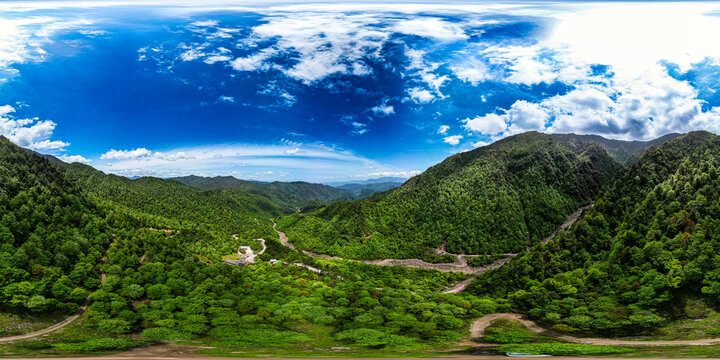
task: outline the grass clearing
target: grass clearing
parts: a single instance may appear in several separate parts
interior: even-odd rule
[[[20,335],[43,329],[53,325],[66,317],[67,315],[60,314],[56,315],[24,315],[4,313],[0,313],[0,337]]]
[[[565,355],[610,355],[627,353],[636,351],[633,348],[599,345],[559,343],[536,343],[534,344],[506,344],[495,348],[496,351],[504,353],[519,353],[535,355],[554,355],[558,356]]]

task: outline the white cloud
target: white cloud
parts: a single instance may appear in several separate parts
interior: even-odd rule
[[[267,179],[280,178],[281,172],[288,175],[283,179],[302,179],[308,181],[317,181],[331,179],[346,179],[350,177],[366,176],[370,173],[407,173],[403,170],[368,159],[345,150],[320,144],[289,145],[298,143],[285,141],[275,145],[237,144],[185,147],[159,152],[143,148],[127,151],[110,150],[111,156],[100,156],[105,162],[97,167],[101,170],[125,176],[154,176],[167,177],[200,174],[207,176],[234,174],[241,167],[244,174],[260,174],[271,170],[277,176],[263,177]]]
[[[447,132],[450,128],[450,126],[446,125],[442,125],[438,128],[437,133],[443,135],[447,134]]]
[[[29,147],[34,150],[42,151],[55,150],[65,150],[63,149],[71,144],[69,143],[57,140],[55,141],[47,140],[43,140],[43,141],[32,143]]]
[[[63,155],[59,157],[59,159],[67,163],[73,163],[75,162],[87,164],[91,162],[91,160],[84,157],[80,155]]]
[[[230,56],[224,55],[210,55],[205,58],[204,61],[207,64],[213,64],[217,62],[226,62],[232,59]]]
[[[661,60],[665,60],[678,64],[684,69],[708,57],[720,58],[720,44],[708,40],[707,35],[720,33],[720,21],[717,16],[712,16],[711,12],[719,10],[717,4],[705,3],[661,3],[627,3],[584,6],[570,12],[562,12],[554,16],[559,20],[547,40],[548,46],[566,48],[573,62],[591,64],[598,63],[612,66],[613,70],[625,74],[641,73]]]
[[[133,150],[117,150],[113,149],[101,155],[101,159],[112,160],[138,159],[150,157],[153,153],[151,151],[145,148],[137,148]]]
[[[490,144],[489,142],[481,141],[477,141],[472,143],[473,148],[476,148],[486,146]]]
[[[483,116],[477,116],[471,119],[467,118],[461,121],[464,125],[462,126],[469,131],[485,134],[497,134],[503,132],[507,127],[504,116],[492,113],[490,113]]]
[[[396,177],[409,178],[418,175],[422,172],[417,170],[413,170],[411,171],[388,171],[374,172],[362,175],[356,176],[357,177],[365,177],[369,178],[382,177]]]
[[[9,105],[0,106],[0,135],[4,135],[10,140],[20,146],[44,152],[64,151],[66,147],[70,145],[69,143],[57,140],[50,140],[57,124],[49,120],[40,120],[37,118],[18,118],[14,116],[15,108]]]
[[[448,144],[453,145],[458,145],[460,141],[463,137],[463,135],[455,135],[451,136],[448,136],[443,138],[443,141]]]
[[[230,96],[223,96],[225,95],[221,96],[218,99],[219,102],[231,103],[235,103],[235,98]]]
[[[191,48],[181,54],[180,57],[183,61],[192,61],[200,58],[206,56],[206,54],[199,49],[197,49]]]
[[[451,69],[456,77],[462,81],[471,83],[474,86],[481,82],[491,79],[491,77],[485,65],[479,62],[473,62],[469,64],[453,65]]]
[[[390,115],[395,113],[395,109],[392,105],[388,105],[384,100],[383,103],[380,104],[371,108],[370,110],[374,112],[377,115],[383,115],[385,116]]]
[[[428,38],[432,38],[443,41],[457,41],[466,39],[469,37],[460,26],[454,23],[446,21],[436,17],[424,17],[426,18],[405,19],[399,20],[392,28],[395,32],[412,35],[415,35]]]
[[[413,101],[419,104],[425,104],[430,102],[434,100],[435,96],[429,91],[425,89],[419,88],[412,88],[408,90],[408,94]]]
[[[252,55],[245,57],[239,57],[231,61],[230,65],[234,70],[239,71],[250,71],[267,70],[271,67],[266,61],[277,53],[274,49],[264,49]]]
[[[214,20],[206,20],[202,21],[197,21],[190,24],[193,26],[202,27],[206,27],[217,26],[218,24],[218,22]]]
[[[29,16],[22,18],[12,17],[0,18],[0,69],[10,74],[17,73],[17,70],[7,69],[11,64],[42,61],[47,57],[47,51],[43,48],[52,42],[51,37],[59,32],[75,30],[79,32],[87,32],[93,30],[87,28],[94,23],[87,20],[61,20],[47,16]],[[5,75],[0,72],[0,76]],[[5,80],[0,77],[0,81]]]
[[[367,132],[368,131],[367,126],[367,124],[354,121],[350,123],[354,128],[353,134],[357,135],[361,135]]]

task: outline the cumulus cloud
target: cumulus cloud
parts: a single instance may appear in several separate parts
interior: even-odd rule
[[[56,150],[65,150],[63,149],[71,144],[69,143],[57,140],[53,141],[49,140],[43,140],[43,141],[32,143],[30,146],[32,149],[41,151]]]
[[[152,152],[145,148],[137,148],[133,150],[117,150],[113,149],[101,155],[101,159],[110,160],[118,160],[135,159],[146,158],[152,156]]]
[[[73,163],[75,162],[87,164],[91,162],[91,160],[84,157],[80,155],[63,155],[59,157],[59,159],[67,163]]]
[[[469,38],[462,27],[454,23],[435,17],[424,17],[426,18],[405,19],[398,21],[392,28],[395,32],[429,38],[432,38],[444,41],[457,41]]]
[[[432,102],[436,97],[429,91],[425,89],[419,88],[412,88],[408,90],[408,94],[411,100],[419,104],[426,104]]]
[[[451,69],[456,77],[462,81],[471,83],[473,86],[477,86],[481,82],[492,79],[492,77],[484,64],[478,61],[473,61],[473,62],[455,65],[451,67]]]
[[[57,124],[50,120],[41,120],[37,118],[18,118],[13,115],[17,109],[9,105],[0,106],[0,135],[4,135],[10,140],[20,146],[44,152],[62,151],[71,144],[58,140],[50,140],[51,137]]]
[[[450,128],[450,126],[446,125],[442,125],[438,128],[437,133],[443,135],[447,134],[447,132]]]
[[[448,136],[443,138],[443,141],[448,144],[453,145],[458,145],[460,141],[463,137],[463,135],[455,135],[451,136]]]
[[[395,110],[393,106],[392,105],[388,105],[386,101],[382,101],[384,102],[380,104],[371,108],[370,110],[377,115],[385,116],[394,114]]]
[[[471,119],[467,118],[460,121],[464,124],[463,127],[469,131],[484,134],[497,134],[503,132],[507,127],[504,116],[492,113],[490,113],[483,116],[477,116]]]

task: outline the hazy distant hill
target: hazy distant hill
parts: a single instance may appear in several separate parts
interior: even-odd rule
[[[664,143],[665,141],[674,139],[682,134],[672,133],[653,140],[645,141],[628,141],[608,139],[601,136],[595,135],[561,134],[551,134],[551,136],[561,142],[574,151],[579,151],[584,148],[587,144],[592,143],[598,144],[619,162],[624,164],[635,160],[641,156],[648,148]]]
[[[297,181],[299,182],[262,182],[243,180],[230,176],[205,177],[193,176],[184,176],[170,179],[204,190],[223,189],[239,189],[265,198],[279,204],[296,208],[304,206],[312,202],[317,201],[328,202],[346,200],[352,200],[352,195],[347,191],[326,185]]]
[[[352,194],[355,199],[361,199],[366,198],[376,193],[386,191],[397,187],[403,184],[402,182],[379,182],[375,183],[368,183],[364,184],[360,183],[354,183],[344,184],[336,187],[340,189],[344,190]]]

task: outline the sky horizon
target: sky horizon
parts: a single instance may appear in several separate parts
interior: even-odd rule
[[[9,1],[0,3],[0,133],[19,145],[69,161],[85,162],[102,171],[125,176],[229,176],[264,181],[309,181],[322,183],[383,177],[410,177],[448,157],[524,131],[593,134],[620,140],[649,140],[673,132],[701,130],[720,132],[720,45],[709,36],[720,32],[720,4],[709,2],[682,3],[664,2],[467,2],[448,4],[403,1],[242,3],[183,1],[170,5],[162,1],[87,1]]]

